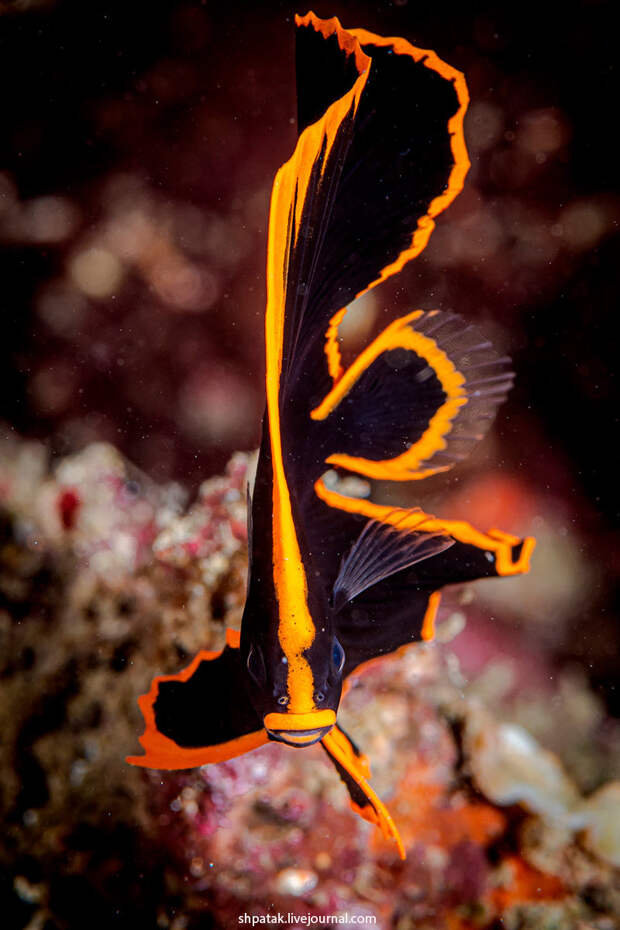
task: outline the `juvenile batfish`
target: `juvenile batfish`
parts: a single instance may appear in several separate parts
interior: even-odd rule
[[[247,595],[240,634],[228,631],[226,646],[219,652],[200,652],[184,672],[156,678],[139,701],[147,726],[140,740],[146,754],[127,759],[133,764],[160,769],[182,769],[226,760],[274,740],[299,748],[319,741],[347,787],[353,808],[395,840],[402,858],[406,853],[390,814],[370,786],[367,760],[337,723],[343,681],[364,663],[431,636],[442,586],[527,571],[534,543],[494,529],[483,533],[466,522],[437,519],[417,509],[391,507],[339,493],[323,477],[329,469],[378,480],[415,481],[446,470],[465,457],[488,428],[513,382],[508,359],[498,354],[477,328],[452,313],[417,309],[390,323],[346,369],[339,351],[338,330],[349,303],[396,272],[425,248],[439,215],[461,191],[469,165],[462,128],[468,97],[464,76],[429,52],[398,38],[384,38],[361,29],[344,30],[337,19],[320,20],[312,13],[296,17],[299,138],[292,156],[277,172],[271,198],[267,263],[266,356],[266,409],[256,479],[249,511],[250,562]]]

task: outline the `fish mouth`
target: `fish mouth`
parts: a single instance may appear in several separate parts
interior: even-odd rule
[[[308,730],[273,730],[267,729],[267,733],[271,739],[282,742],[293,747],[306,746],[311,745],[321,740],[331,730],[333,725],[330,725],[319,728]]]

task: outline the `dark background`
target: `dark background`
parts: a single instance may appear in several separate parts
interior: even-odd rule
[[[94,439],[108,439],[156,481],[177,480],[191,488],[223,467],[232,450],[257,446],[262,407],[264,275],[268,198],[273,175],[295,145],[295,102],[292,4],[263,2],[250,11],[238,2],[0,2],[0,238],[2,419],[22,435],[45,440],[54,456],[70,454]],[[561,511],[577,557],[597,569],[586,596],[565,618],[551,646],[560,661],[578,660],[616,713],[618,629],[617,350],[613,317],[618,293],[618,154],[615,142],[618,100],[617,44],[612,2],[436,3],[393,2],[319,5],[315,12],[431,48],[465,73],[473,100],[465,127],[473,165],[464,193],[441,219],[426,252],[368,302],[361,316],[368,329],[386,307],[395,313],[416,307],[454,309],[482,322],[512,354],[519,380],[479,468],[512,481],[517,493]]]

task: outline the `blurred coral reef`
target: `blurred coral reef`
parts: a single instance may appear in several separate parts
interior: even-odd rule
[[[380,927],[468,930],[500,926],[607,930],[619,926],[620,782],[612,780],[620,759],[620,730],[577,672],[556,674],[552,662],[542,654],[536,667],[507,629],[488,631],[484,664],[467,681],[462,672],[470,651],[478,656],[481,618],[500,595],[486,599],[484,584],[451,591],[439,616],[437,644],[412,646],[404,655],[379,661],[352,682],[342,707],[342,721],[373,762],[373,784],[389,804],[409,852],[404,865],[380,833],[349,810],[345,789],[317,746],[301,751],[273,744],[229,762],[180,773],[142,771],[125,765],[142,725],[135,701],[155,672],[181,668],[199,648],[222,646],[225,627],[240,625],[246,570],[245,487],[249,456],[235,454],[222,477],[206,480],[189,508],[177,484],[158,485],[127,463],[113,447],[101,442],[49,466],[43,446],[6,435],[0,455],[0,485],[4,514],[0,575],[2,655],[0,726],[11,767],[1,772],[6,824],[1,855],[10,878],[13,909],[29,927],[109,926],[117,913],[120,926],[201,927],[208,913],[215,927],[233,927],[243,914],[370,915]],[[550,606],[564,595],[546,591]]]

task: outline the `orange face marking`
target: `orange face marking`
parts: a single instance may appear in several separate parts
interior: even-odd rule
[[[304,714],[290,713],[271,713],[266,715],[263,722],[266,728],[273,730],[287,729],[294,730],[317,729],[324,726],[333,725],[336,721],[336,715],[334,711],[330,710],[322,710]]]

